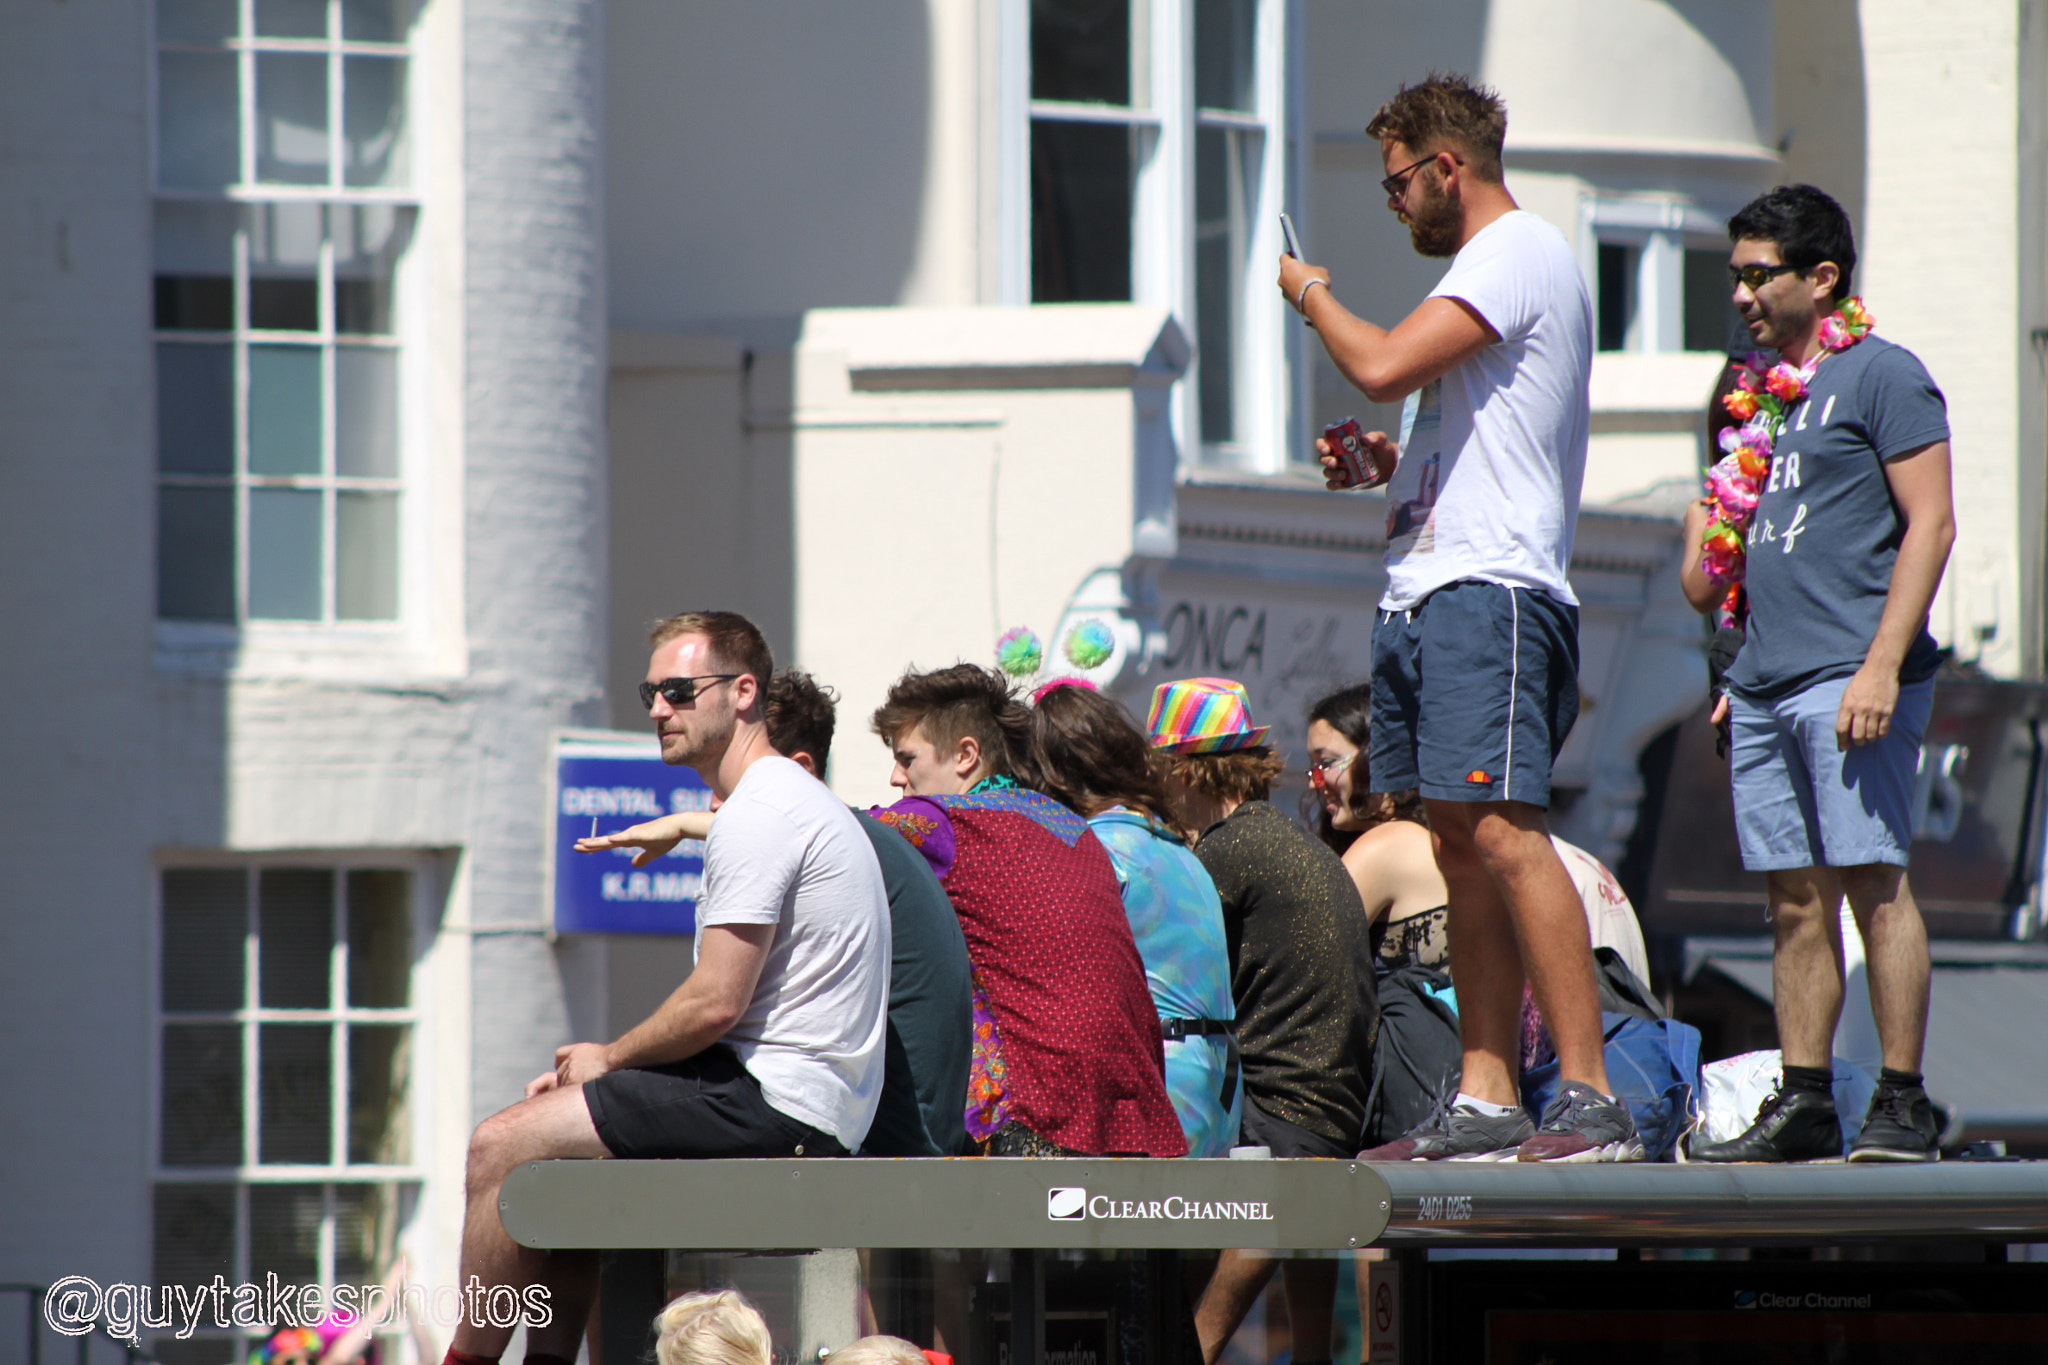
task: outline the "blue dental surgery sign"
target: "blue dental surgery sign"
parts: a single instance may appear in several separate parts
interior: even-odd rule
[[[663,764],[653,735],[570,730],[556,735],[554,753],[553,926],[559,934],[694,934],[694,910],[703,878],[703,842],[689,839],[643,869],[632,867],[632,850],[611,850],[590,855],[574,852],[575,842],[593,833],[611,833],[668,813],[709,809],[711,793],[693,769]]]

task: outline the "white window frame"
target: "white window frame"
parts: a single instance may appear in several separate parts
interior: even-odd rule
[[[1600,303],[1598,250],[1601,245],[1624,245],[1638,250],[1635,284],[1637,306],[1623,350],[1598,354],[1684,354],[1684,255],[1689,246],[1726,240],[1727,213],[1718,213],[1690,202],[1672,199],[1614,199],[1581,198],[1577,247],[1580,266],[1598,319]]]
[[[1259,0],[1253,29],[1255,106],[1251,113],[1194,107],[1195,0],[1143,0],[1147,20],[1133,41],[1145,41],[1150,103],[1143,109],[1031,99],[1030,0],[999,0],[997,301],[1004,305],[1031,304],[1030,138],[1033,119],[1115,123],[1135,131],[1132,240],[1132,302],[1167,308],[1193,346],[1196,340],[1195,135],[1199,127],[1235,128],[1264,138],[1257,185],[1251,186],[1244,228],[1244,275],[1238,297],[1234,396],[1239,438],[1226,445],[1199,439],[1200,354],[1177,385],[1169,409],[1180,463],[1277,474],[1299,453],[1295,415],[1300,410],[1301,330],[1277,295],[1267,266],[1282,251],[1277,215],[1296,200],[1293,187],[1302,183],[1295,129],[1298,97],[1288,71],[1299,68],[1299,29],[1293,0]],[[1289,209],[1301,227],[1299,205]]]
[[[323,1219],[316,1274],[321,1286],[335,1286],[335,1188],[348,1185],[410,1187],[414,1221],[421,1215],[428,1172],[422,1157],[432,1139],[424,1098],[432,1094],[432,1038],[420,999],[427,987],[427,956],[434,937],[436,868],[427,856],[386,851],[246,855],[190,853],[158,859],[151,891],[152,912],[149,1161],[152,1214],[149,1244],[154,1255],[154,1195],[159,1187],[184,1184],[231,1185],[234,1190],[233,1266],[224,1274],[230,1286],[251,1282],[250,1189],[260,1185],[323,1185]],[[301,869],[332,871],[335,877],[338,914],[329,964],[329,1004],[317,1010],[260,1005],[260,936],[255,931],[244,937],[243,1006],[229,1011],[166,1011],[162,993],[164,874],[185,869],[241,872],[245,878],[248,914],[257,927],[257,880],[263,871]],[[230,1166],[163,1165],[163,1043],[166,1025],[235,1025],[241,1032],[242,1160]],[[330,1162],[318,1164],[260,1163],[261,1077],[257,1054],[258,1033],[265,1023],[324,1023],[333,1027],[330,1080]],[[407,1005],[401,1008],[354,1006],[347,999],[347,873],[365,870],[401,870],[409,875],[412,941]],[[411,1031],[406,1117],[410,1161],[400,1166],[348,1162],[348,1024],[405,1024]],[[268,1330],[210,1329],[200,1334],[213,1341],[234,1341],[237,1360]]]
[[[236,380],[234,469],[234,621],[155,618],[158,666],[174,670],[263,672],[278,664],[295,673],[325,658],[360,660],[374,668],[397,648],[418,647],[430,608],[427,479],[419,434],[428,422],[424,270],[429,252],[424,241],[426,140],[422,135],[421,77],[429,68],[420,34],[429,0],[413,0],[411,30],[397,42],[255,36],[255,0],[238,0],[238,35],[213,44],[158,36],[156,3],[148,4],[148,156],[151,203],[310,204],[326,207],[388,206],[411,213],[409,245],[396,261],[390,287],[395,326],[389,334],[339,334],[334,329],[332,243],[324,241],[320,251],[321,310],[317,332],[266,332],[247,325],[247,236],[238,228],[234,241],[235,314],[231,336]],[[321,350],[324,394],[332,393],[336,344],[397,351],[396,476],[364,479],[334,473],[335,413],[324,414],[322,473],[302,476],[252,475],[247,468],[246,355],[251,344],[297,344]],[[237,182],[216,190],[166,186],[161,179],[159,52],[180,51],[233,52],[237,70]],[[322,618],[259,618],[248,615],[249,495],[253,487],[317,488],[323,495]],[[258,52],[300,52],[327,56],[327,185],[257,182],[256,62]],[[405,58],[404,116],[409,142],[404,187],[346,186],[343,64],[352,55]],[[392,619],[345,619],[331,614],[337,599],[337,490],[393,492],[397,498],[397,604]],[[220,344],[223,334],[157,330],[152,322],[150,342]],[[220,477],[166,474],[158,463],[152,487],[220,483]],[[341,34],[341,0],[327,0],[329,35]]]

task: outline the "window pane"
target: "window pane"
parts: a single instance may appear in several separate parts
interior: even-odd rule
[[[1196,326],[1199,363],[1199,396],[1202,440],[1211,443],[1235,440],[1233,393],[1235,381],[1234,318],[1238,279],[1236,238],[1241,228],[1241,215],[1232,214],[1231,155],[1232,134],[1224,129],[1202,128],[1196,132]]]
[[[336,617],[354,620],[395,620],[398,615],[398,498],[395,493],[337,492],[337,552]]]
[[[169,620],[233,621],[234,617],[234,505],[232,488],[159,488],[158,549],[158,616]]]
[[[328,1006],[333,930],[334,872],[328,869],[264,869],[259,880],[259,973],[261,1006],[273,1008],[324,1008]]]
[[[1130,104],[1132,59],[1130,0],[1031,0],[1031,95],[1038,99],[1097,102],[1119,105]]]
[[[1732,301],[1733,290],[1725,274],[1729,255],[1726,249],[1686,249],[1683,262],[1683,345],[1685,350],[1732,353],[1747,350],[1748,334]]]
[[[331,1155],[331,1029],[330,1025],[266,1024],[259,1028],[259,1160],[264,1164],[327,1163]]]
[[[249,325],[254,329],[312,331],[319,328],[318,273],[323,233],[323,210],[315,204],[252,205],[248,210],[250,273]]]
[[[343,0],[342,23],[344,37],[351,41],[380,42],[399,42],[405,40],[411,20],[411,5],[408,0]]]
[[[314,346],[251,345],[248,356],[249,376],[248,420],[250,473],[278,475],[319,474],[322,461],[321,351]]]
[[[157,370],[158,464],[162,472],[225,475],[233,473],[233,350],[229,344],[159,343],[156,348]]]
[[[249,1193],[249,1270],[251,1282],[262,1285],[273,1272],[283,1285],[301,1285],[319,1283],[318,1258],[324,1199],[324,1187],[316,1184],[289,1184],[281,1185],[251,1185]]]
[[[242,1164],[242,1064],[241,1027],[234,1024],[167,1024],[163,1027],[161,1158],[164,1166],[234,1166]]]
[[[1255,108],[1254,34],[1257,0],[1196,0],[1195,66],[1196,106],[1250,112]]]
[[[387,1184],[348,1184],[334,1186],[335,1226],[334,1272],[337,1283],[370,1284],[378,1272],[392,1264],[398,1252],[397,1235],[406,1220],[405,1200],[398,1186]]]
[[[1131,225],[1132,177],[1131,134],[1125,128],[1111,125],[1034,121],[1032,125],[1032,248],[1033,298],[1035,302],[1128,301],[1131,296]]]
[[[157,0],[157,31],[160,39],[170,41],[217,41],[235,36],[238,24],[237,0]]]
[[[407,64],[403,57],[349,56],[344,61],[344,128],[346,183],[351,186],[404,186],[409,174],[405,96]]]
[[[159,181],[165,187],[210,189],[227,185],[239,180],[237,62],[232,53],[167,52],[159,53]]]
[[[163,929],[161,991],[165,1011],[228,1011],[241,1008],[244,1002],[244,948],[247,931],[247,874],[239,869],[166,869],[162,876]]]
[[[402,1008],[409,1002],[409,975],[413,952],[411,873],[393,869],[363,869],[347,873],[349,941],[348,1004],[372,1008]]]
[[[256,59],[257,179],[265,183],[328,184],[327,57],[315,54],[259,53]]]
[[[410,236],[412,217],[410,210],[384,205],[328,208],[330,232],[334,241],[336,330],[341,333],[390,335],[394,329],[392,276]]]
[[[227,331],[233,327],[232,275],[235,210],[231,204],[157,203],[154,216],[155,324],[158,329]]]
[[[350,1028],[349,1153],[350,1163],[404,1165],[410,1161],[409,1124],[406,1103],[410,1077],[410,1025],[358,1025]]]
[[[1627,347],[1636,309],[1635,292],[1639,252],[1635,247],[1602,242],[1598,247],[1597,261],[1598,289],[1598,349],[1602,351],[1620,351]]]
[[[320,491],[261,488],[251,490],[249,514],[249,614],[255,618],[312,620],[321,618],[321,569],[323,554]]]
[[[160,1285],[205,1286],[218,1274],[235,1284],[233,1260],[234,1224],[234,1187],[226,1184],[160,1184],[155,1187],[153,1205],[153,1280]]]
[[[255,25],[257,34],[262,36],[322,38],[326,36],[326,0],[255,0]]]
[[[347,346],[337,348],[335,355],[336,395],[336,470],[339,475],[351,477],[395,477],[398,471],[396,452],[397,396],[397,352],[387,348]]]

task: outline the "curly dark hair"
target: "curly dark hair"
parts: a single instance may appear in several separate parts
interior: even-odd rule
[[[836,725],[836,693],[803,670],[791,668],[776,672],[764,695],[764,719],[770,744],[782,755],[791,757],[800,752],[810,753],[820,775],[825,772]]]
[[[1033,710],[1028,743],[1029,758],[1043,792],[1088,818],[1121,804],[1162,825],[1172,828],[1171,810],[1162,779],[1151,763],[1148,739],[1124,706],[1090,688],[1061,685],[1043,694]]]
[[[1370,748],[1371,683],[1365,682],[1348,686],[1321,698],[1308,711],[1307,722],[1323,721],[1356,746],[1360,752],[1354,764],[1364,761]],[[1368,793],[1362,772],[1355,771],[1348,813],[1367,827],[1402,818],[1427,827],[1427,814],[1418,792],[1413,789],[1390,793]],[[1319,839],[1340,854],[1364,831],[1336,829],[1329,811],[1311,790],[1303,800],[1314,803]]]
[[[1456,148],[1479,180],[1497,184],[1503,182],[1502,154],[1508,115],[1498,92],[1458,74],[1431,72],[1420,83],[1402,86],[1394,98],[1381,106],[1364,130],[1367,136],[1381,142],[1396,141],[1418,157]]]
[[[914,728],[935,745],[946,749],[969,735],[975,739],[991,774],[1011,775],[1028,787],[1040,786],[1029,760],[1030,710],[1016,699],[1010,683],[998,672],[965,662],[928,672],[908,671],[892,685],[883,704],[871,716],[871,729],[889,745]]]

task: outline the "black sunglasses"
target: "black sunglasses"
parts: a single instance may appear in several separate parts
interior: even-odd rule
[[[1788,264],[1771,265],[1753,264],[1738,267],[1731,264],[1727,268],[1731,288],[1738,286],[1746,286],[1754,291],[1762,287],[1778,275],[1796,271],[1798,267]]]
[[[1381,180],[1380,185],[1387,197],[1393,199],[1404,192],[1407,179],[1419,168],[1434,161],[1439,153],[1433,153],[1418,160]]]
[[[693,702],[700,690],[698,683],[733,680],[743,674],[725,674],[721,675],[701,675],[694,677],[671,677],[656,683],[642,681],[637,687],[643,709],[651,710],[654,698],[659,695],[673,706],[681,706]]]

